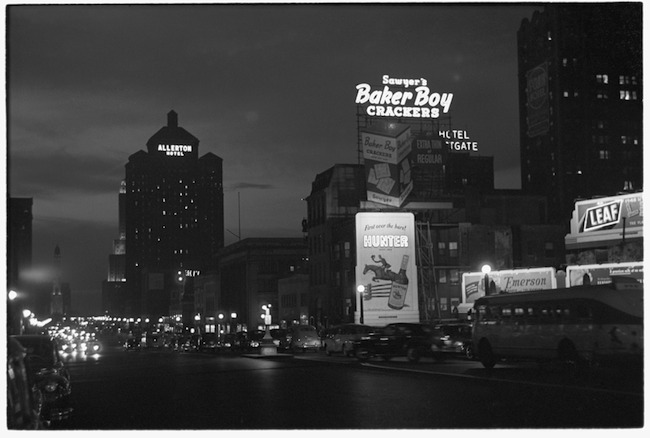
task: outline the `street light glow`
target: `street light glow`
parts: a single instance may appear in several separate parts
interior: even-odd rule
[[[18,295],[18,293],[16,291],[12,290],[10,290],[8,294],[8,299],[12,301],[16,299]]]
[[[491,271],[491,266],[488,264],[484,264],[481,269],[482,273],[487,274],[489,274]]]
[[[357,291],[362,294],[365,292],[365,286],[363,285],[358,285],[357,287]]]

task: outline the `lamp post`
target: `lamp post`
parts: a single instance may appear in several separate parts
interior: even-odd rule
[[[491,271],[491,266],[487,264],[486,264],[482,266],[481,270],[484,274],[484,280],[485,294],[486,296],[490,294],[490,279],[489,275]]]
[[[16,310],[18,294],[15,290],[10,290],[7,295],[8,300],[7,304],[8,322],[9,334],[20,334],[22,331],[22,322],[18,317],[17,319]]]
[[[224,316],[224,314],[223,313],[219,313],[218,316],[219,323],[218,324],[218,337],[219,341],[221,341],[223,333],[223,329],[222,327]]]
[[[359,294],[360,308],[359,306],[360,314],[360,318],[359,320],[360,324],[364,324],[364,310],[363,305],[365,290],[366,289],[364,285],[358,285],[357,287],[357,291]]]
[[[260,355],[273,355],[277,354],[277,348],[270,333],[270,326],[272,322],[272,318],[270,313],[271,309],[271,304],[262,305],[262,309],[266,312],[263,315],[266,328],[266,332],[263,338],[260,343]]]
[[[236,333],[236,322],[237,314],[236,312],[232,312],[231,315],[231,331],[232,333]]]

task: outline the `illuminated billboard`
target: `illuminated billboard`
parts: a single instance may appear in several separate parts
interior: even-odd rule
[[[369,201],[396,207],[400,207],[413,188],[410,159],[412,141],[409,126],[396,123],[377,123],[361,132],[366,179],[367,197]]]
[[[392,78],[388,75],[383,75],[381,88],[373,88],[369,83],[361,83],[356,86],[357,92],[355,102],[364,106],[366,114],[372,117],[419,118],[434,119],[440,117],[441,113],[448,113],[453,99],[453,93],[441,93],[433,91],[428,87],[428,82],[425,78],[412,79]]]
[[[555,268],[537,268],[493,271],[488,274],[490,288],[493,282],[495,287],[490,294],[521,292],[534,290],[555,289],[557,286]],[[485,290],[486,289],[485,274],[481,272],[471,272],[462,274],[462,302],[468,304],[472,303],[477,299],[486,295]]]
[[[592,285],[608,284],[612,282],[612,276],[626,277],[635,279],[643,284],[643,262],[625,262],[623,263],[593,264],[589,265],[575,265],[567,266],[566,272],[567,276],[567,287],[584,285],[586,280]]]
[[[360,321],[360,309],[364,308],[364,324],[379,326],[394,322],[419,322],[418,295],[415,234],[415,221],[413,213],[356,213],[356,245],[357,251],[356,284],[366,287],[363,294],[357,293],[357,311],[355,321]]]
[[[642,238],[643,232],[643,193],[629,194],[585,200],[576,202],[570,223],[571,233],[565,236],[565,242],[567,249],[579,249],[613,244],[618,243],[624,239]]]

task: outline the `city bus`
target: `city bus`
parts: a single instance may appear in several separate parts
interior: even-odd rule
[[[637,281],[631,282],[612,278],[613,282],[609,284],[503,294],[481,297],[475,301],[472,340],[474,351],[485,368],[492,368],[499,359],[516,359],[544,361],[555,360],[578,365],[584,365],[611,360],[631,360],[642,362],[643,354],[643,285]]]

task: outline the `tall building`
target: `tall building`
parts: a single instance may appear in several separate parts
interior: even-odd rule
[[[121,182],[118,198],[118,228],[119,234],[118,238],[113,240],[113,250],[109,257],[109,264],[107,277],[102,283],[102,308],[103,312],[112,316],[130,316],[126,311],[126,255],[126,218],[125,214],[126,180]]]
[[[152,316],[168,314],[172,296],[183,291],[184,282],[179,280],[178,273],[197,272],[216,267],[217,255],[224,243],[223,188],[222,159],[211,152],[199,157],[199,140],[179,125],[177,113],[172,110],[167,114],[167,123],[147,141],[147,151],[141,150],[130,156],[126,168],[125,207],[127,311],[133,314]]]
[[[568,224],[576,199],[614,195],[620,192],[642,190],[642,43],[641,35],[642,5],[635,3],[571,4],[548,4],[542,12],[534,12],[532,19],[523,19],[518,34],[518,68],[521,152],[521,172],[522,188],[525,193],[548,196],[551,222]]]
[[[34,294],[24,274],[32,267],[32,223],[33,217],[32,212],[33,198],[9,198],[7,208],[7,291],[13,290],[19,294],[15,300],[7,301],[7,328],[9,334],[18,334],[20,330],[21,314],[22,308],[33,308]]]
[[[7,271],[8,289],[19,289],[23,286],[24,280],[24,272],[32,266],[32,224],[33,216],[32,214],[33,198],[9,198],[8,202]]]

